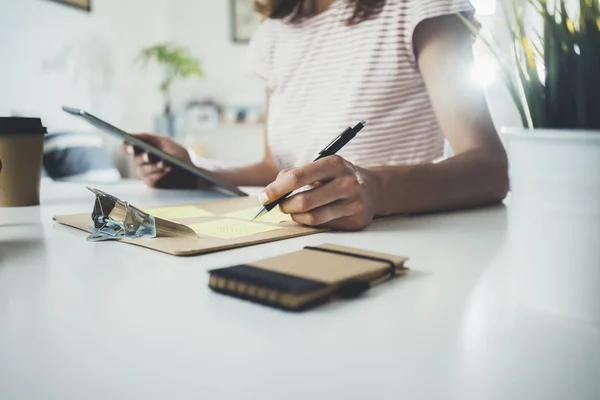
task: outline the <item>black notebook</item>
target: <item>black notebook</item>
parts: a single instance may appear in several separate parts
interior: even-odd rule
[[[306,247],[300,250],[279,256],[263,259],[250,263],[212,270],[210,272],[209,286],[213,291],[281,309],[299,311],[306,310],[339,297],[356,297],[375,285],[409,271],[404,265],[408,258],[402,256],[370,251],[338,245],[324,244],[316,247]]]

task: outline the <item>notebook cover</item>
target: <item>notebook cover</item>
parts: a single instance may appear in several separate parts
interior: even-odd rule
[[[209,271],[210,275],[209,286],[213,291],[286,310],[302,311],[327,302],[334,296],[347,297],[354,297],[369,289],[372,285],[392,277],[390,262],[394,265],[393,275],[400,274],[408,270],[404,265],[408,258],[396,255],[353,248],[339,245],[324,244],[314,249],[304,249],[278,256],[267,258],[246,264],[217,269]],[[318,249],[330,250],[336,253],[320,251]]]

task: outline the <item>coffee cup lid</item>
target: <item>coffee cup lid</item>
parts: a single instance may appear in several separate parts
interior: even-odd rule
[[[47,129],[43,126],[40,118],[12,117],[0,117],[0,134],[47,134]]]

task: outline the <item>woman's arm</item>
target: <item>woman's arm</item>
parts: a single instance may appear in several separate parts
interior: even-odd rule
[[[374,216],[440,211],[485,205],[500,202],[506,195],[508,188],[507,157],[493,125],[482,89],[472,81],[471,72],[473,58],[471,33],[456,16],[446,16],[424,21],[415,30],[414,42],[418,63],[442,131],[453,149],[455,156],[442,162],[405,166],[383,167],[365,169],[355,166],[338,156],[326,157],[316,162],[280,173],[277,179],[266,187],[259,199],[264,205],[291,191],[316,182],[325,182],[317,188],[297,194],[282,202],[281,208],[296,221],[308,225],[319,225],[341,229],[361,229],[370,223]]]
[[[190,173],[175,169],[163,161],[151,156],[146,152],[136,149],[129,144],[123,144],[124,152],[134,156],[134,164],[138,177],[151,187],[170,188],[203,188],[207,186],[207,182]],[[222,179],[238,186],[264,186],[275,179],[277,172],[277,168],[271,156],[268,144],[265,139],[265,155],[262,161],[251,165],[235,168],[229,168],[225,167],[221,169],[209,167],[214,173]],[[183,147],[168,137],[160,135],[144,134],[136,134],[137,137],[148,142],[169,154],[189,163],[194,164],[190,153]],[[270,93],[267,91],[267,111],[268,109]]]
[[[419,165],[413,167],[381,168],[374,169],[384,193],[377,205],[377,214],[384,215],[397,213],[437,211],[484,205],[499,202],[506,196],[508,188],[507,156],[493,125],[482,88],[473,81],[470,71],[473,61],[471,32],[456,16],[446,16],[424,21],[415,29],[414,40],[417,60],[442,131],[456,155],[439,163]]]

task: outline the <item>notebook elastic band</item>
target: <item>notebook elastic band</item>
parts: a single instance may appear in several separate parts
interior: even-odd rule
[[[397,269],[396,265],[393,261],[388,259],[358,254],[343,251],[324,248],[309,246],[305,246],[304,249],[318,251],[335,254],[347,256],[360,259],[368,260],[372,261],[383,262],[389,265],[390,269],[390,277],[394,277],[397,273]]]

